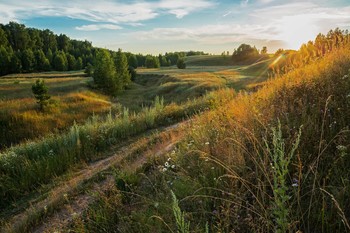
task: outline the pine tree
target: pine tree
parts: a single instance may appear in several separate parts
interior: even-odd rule
[[[128,63],[126,55],[119,49],[116,55],[116,57],[115,61],[117,77],[118,87],[119,90],[123,89],[129,85],[131,81],[130,72],[129,74],[128,67]]]
[[[35,84],[32,85],[32,91],[34,95],[37,100],[38,105],[39,104],[41,112],[42,111],[44,111],[45,106],[47,106],[51,97],[48,94],[48,89],[43,80],[38,79]]]
[[[93,77],[95,84],[99,87],[104,89],[110,93],[113,94],[119,89],[118,86],[116,74],[116,69],[112,58],[110,54],[107,50],[103,49],[102,49],[97,52],[94,69]]]

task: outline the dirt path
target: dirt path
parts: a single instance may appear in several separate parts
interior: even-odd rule
[[[75,176],[61,185],[52,189],[47,197],[43,200],[34,204],[23,212],[13,217],[8,223],[6,228],[0,232],[58,232],[70,223],[77,216],[81,215],[83,212],[95,199],[94,195],[98,192],[107,190],[114,185],[114,176],[105,174],[111,167],[118,166],[119,170],[134,171],[145,163],[150,156],[159,156],[171,150],[181,136],[183,131],[180,126],[188,122],[186,122],[170,126],[158,133],[156,143],[151,142],[151,137],[142,138],[130,144],[119,149],[111,156],[91,164],[85,168],[77,172]]]

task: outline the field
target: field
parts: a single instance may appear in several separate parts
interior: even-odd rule
[[[215,57],[205,56],[196,56],[195,60],[199,65],[198,61],[203,62],[202,66],[189,66],[185,69],[181,70],[175,67],[169,67],[157,69],[149,69],[141,68],[137,69],[138,76],[128,89],[113,98],[107,96],[89,87],[89,83],[93,81],[91,77],[85,77],[83,72],[50,72],[26,74],[16,74],[0,77],[0,100],[1,114],[0,118],[1,124],[0,148],[12,145],[30,139],[65,130],[75,122],[82,123],[94,114],[98,115],[107,113],[111,110],[113,114],[119,114],[123,107],[127,107],[131,111],[139,112],[144,106],[151,106],[157,96],[164,98],[165,104],[174,103],[182,103],[188,100],[200,97],[211,91],[228,87],[237,91],[247,88],[252,84],[258,83],[266,80],[268,76],[268,66],[271,60],[265,60],[251,65],[237,66],[225,66],[226,62],[216,67],[219,63]],[[52,96],[50,105],[45,113],[40,113],[30,88],[37,78],[44,79]]]
[[[31,74],[29,75],[25,74],[6,76],[0,78],[0,123],[1,121],[0,130],[0,147],[9,146],[25,140],[39,137],[47,134],[61,131],[72,125],[75,122],[80,124],[93,114],[99,114],[109,112],[112,106],[108,96],[102,94],[91,90],[87,84],[93,79],[84,77],[82,72],[76,74],[64,73]],[[44,113],[40,112],[35,99],[32,94],[31,87],[37,77],[43,78],[49,89],[49,93],[52,97],[50,101],[50,104]]]
[[[349,129],[350,47],[344,47],[300,67],[284,75],[269,79],[271,59],[240,66],[188,66],[184,71],[173,67],[157,69],[138,69],[138,75],[134,83],[124,92],[110,99],[89,89],[88,84],[92,78],[81,77],[45,78],[55,97],[77,94],[76,88],[108,103],[120,112],[116,115],[112,111],[104,117],[93,117],[84,124],[74,125],[63,133],[46,136],[41,139],[14,146],[0,153],[0,192],[2,199],[0,206],[0,225],[7,232],[116,232],[185,232],[296,232],[301,230],[307,232],[345,232],[350,229],[348,221],[349,191]],[[25,102],[32,78],[3,78],[4,102]],[[22,84],[25,88],[16,89],[22,98],[16,99],[10,89]],[[62,91],[67,86],[73,86],[71,93]],[[200,59],[207,64],[213,64],[205,57]]]
[[[180,103],[184,101],[202,96],[209,91],[216,90],[222,88],[231,88],[237,91],[247,89],[254,84],[260,83],[268,79],[268,69],[271,59],[264,60],[250,65],[232,66],[222,64],[217,67],[218,62],[207,56],[196,56],[196,59],[201,61],[204,65],[200,66],[196,66],[188,65],[186,69],[179,69],[176,67],[163,67],[159,69],[153,69],[137,68],[138,75],[135,81],[127,91],[117,96],[118,101],[132,110],[137,110],[144,106],[149,106],[157,95],[164,98],[165,103],[172,103],[170,102]]]

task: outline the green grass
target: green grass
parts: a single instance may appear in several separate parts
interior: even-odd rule
[[[339,232],[349,232],[350,207],[350,155],[349,150],[350,130],[350,93],[350,47],[346,47],[329,54],[323,58],[289,73],[280,78],[268,81],[262,88],[253,94],[242,93],[227,104],[223,105],[196,118],[187,129],[188,134],[169,154],[151,159],[145,168],[139,171],[138,182],[129,181],[128,186],[132,187],[128,202],[121,203],[115,200],[116,195],[112,195],[100,205],[92,208],[95,214],[107,209],[111,216],[118,216],[117,228],[129,232],[177,232],[176,219],[172,214],[171,189],[176,196],[181,213],[185,213],[183,220],[190,223],[189,229],[194,232],[203,232],[207,223],[210,232],[320,232],[324,233]],[[243,71],[247,75],[258,72],[259,68],[252,66]],[[82,225],[94,224],[94,219],[81,219]],[[111,209],[104,208],[115,203],[119,204]],[[104,232],[97,225],[96,232]],[[107,217],[106,221],[114,219]]]

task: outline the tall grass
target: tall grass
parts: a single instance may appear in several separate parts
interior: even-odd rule
[[[214,99],[221,99],[221,101],[226,101],[232,98],[232,92],[228,90],[222,90],[215,94],[211,93],[200,99],[190,101],[181,106],[176,105],[164,106],[162,100],[158,98],[153,107],[147,108],[137,114],[130,114],[126,108],[121,116],[113,116],[110,114],[105,120],[94,116],[85,125],[74,125],[67,133],[52,135],[35,142],[29,142],[9,149],[0,154],[0,196],[2,200],[0,206],[3,208],[44,184],[48,183],[54,177],[61,175],[71,167],[82,162],[89,162],[101,157],[103,153],[112,146],[118,145],[125,138],[139,134],[155,127],[164,126],[177,122],[190,116],[198,112],[215,106],[211,100]]]
[[[126,208],[120,207],[119,216],[128,220],[119,224],[132,226],[130,233],[155,229],[166,232],[166,228],[159,229],[159,223],[147,221],[156,212],[163,219],[168,219],[172,209],[160,203],[156,209],[150,208],[152,201],[159,203],[165,202],[170,198],[165,193],[171,189],[181,200],[181,208],[185,210],[194,232],[201,232],[208,221],[210,232],[349,232],[350,207],[350,155],[349,151],[350,131],[350,48],[343,48],[329,54],[315,63],[296,70],[278,79],[272,80],[256,93],[250,95],[242,93],[227,104],[206,113],[196,119],[189,128],[188,134],[172,153],[167,155],[176,166],[174,170],[165,172],[161,169],[165,162],[160,159],[153,161],[153,169],[149,169],[144,179],[138,182],[138,187],[133,189],[136,197],[131,199]],[[301,134],[299,129],[303,125]]]

